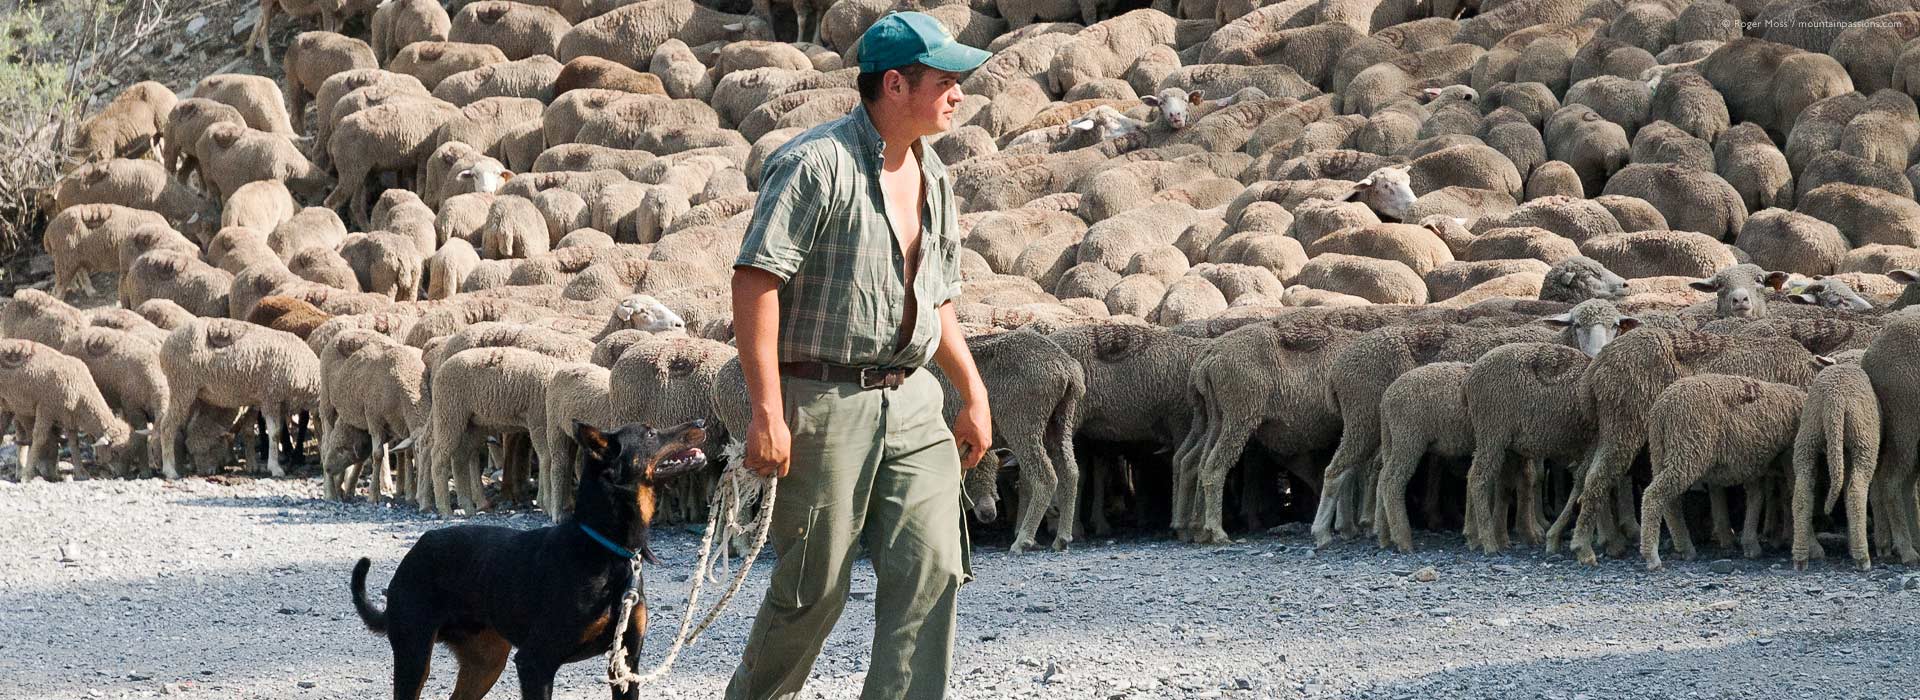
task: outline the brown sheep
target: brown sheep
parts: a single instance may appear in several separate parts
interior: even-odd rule
[[[606,59],[590,55],[577,57],[565,63],[555,81],[554,88],[555,99],[574,89],[603,89],[639,94],[668,95],[660,78],[650,73],[640,72]]]
[[[80,159],[87,161],[101,161],[119,157],[135,158],[151,151],[155,142],[161,139],[169,115],[178,102],[176,95],[162,83],[144,80],[127,88],[98,113],[81,122],[75,131],[73,150]]]

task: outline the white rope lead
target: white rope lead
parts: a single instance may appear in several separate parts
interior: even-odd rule
[[[622,691],[656,680],[667,673],[683,649],[693,643],[711,625],[742,586],[754,562],[768,539],[778,481],[777,477],[765,478],[764,495],[754,524],[755,538],[726,592],[719,598],[699,625],[693,626],[693,615],[705,583],[710,576],[709,568],[716,531],[723,531],[728,536],[747,531],[738,524],[737,514],[746,480],[761,481],[761,476],[743,474],[745,466],[735,466],[729,469],[720,486],[710,498],[708,526],[701,540],[699,558],[692,576],[690,589],[680,625],[668,653],[652,671],[641,676],[625,663],[625,636],[634,609],[641,598],[642,560],[636,556],[627,591],[622,596],[621,609],[608,659],[607,682]],[[723,548],[721,555],[722,566],[728,557]],[[743,460],[731,460],[731,464],[743,465]]]

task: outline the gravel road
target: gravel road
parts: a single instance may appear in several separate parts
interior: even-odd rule
[[[1831,562],[1797,574],[1779,560],[1678,562],[1652,575],[1623,560],[1588,569],[1529,548],[1502,557],[1468,554],[1457,536],[1422,534],[1414,556],[1382,553],[1370,543],[1346,543],[1315,553],[1302,533],[1292,530],[1219,547],[1183,546],[1163,540],[1098,541],[1069,552],[1007,556],[990,532],[976,538],[976,581],[964,590],[954,698],[1910,698],[1920,694],[1920,576],[1884,567],[1863,575]],[[377,590],[417,535],[444,524],[410,510],[322,501],[315,480],[210,480],[0,484],[0,698],[368,698],[389,696],[390,655],[384,640],[366,631],[351,610],[345,582],[354,559],[370,556]],[[716,698],[740,650],[765,581],[763,565],[715,630],[683,656],[670,681],[648,689],[646,697]],[[808,688],[810,698],[855,698],[862,678],[872,619],[872,572],[856,567],[855,595]],[[698,537],[675,527],[656,536],[655,547],[668,562],[648,577],[657,618],[646,659],[657,662],[679,613]],[[598,662],[563,668],[556,698],[604,698]],[[449,696],[454,663],[440,651],[427,696]],[[481,521],[526,528],[544,524],[540,514],[486,515]],[[492,697],[518,697],[511,665]]]

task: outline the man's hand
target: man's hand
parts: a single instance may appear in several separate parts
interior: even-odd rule
[[[781,415],[756,416],[750,421],[746,445],[746,466],[763,477],[786,477],[790,471],[791,461],[791,434],[788,426]]]
[[[956,418],[952,432],[961,451],[961,462],[963,469],[969,470],[975,467],[985,454],[992,443],[992,432],[990,411],[984,401],[967,403]]]

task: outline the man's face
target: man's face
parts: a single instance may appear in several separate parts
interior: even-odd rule
[[[960,74],[928,68],[912,79],[902,76],[908,83],[909,87],[904,96],[903,112],[909,116],[924,136],[949,131],[953,126],[953,114],[964,98],[959,82]]]

